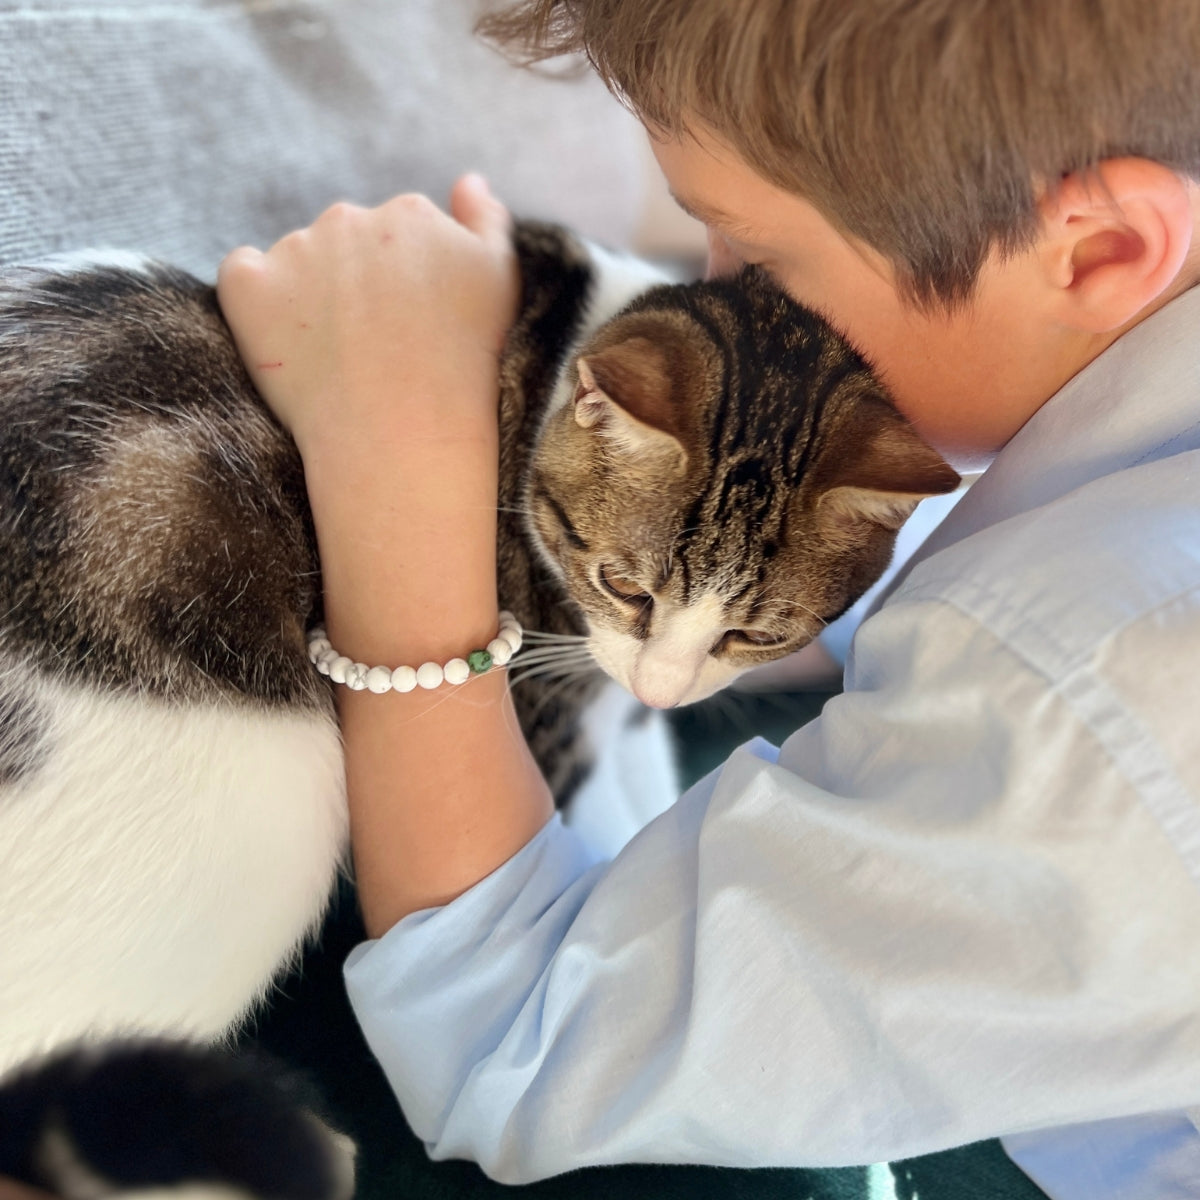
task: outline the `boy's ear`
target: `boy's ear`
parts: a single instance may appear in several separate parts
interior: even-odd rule
[[[1191,189],[1181,176],[1155,161],[1139,158],[1106,159],[1092,169],[1069,174],[1041,201],[1042,243],[1049,280],[1055,289],[1057,315],[1068,327],[1099,334],[1121,328],[1166,291],[1177,277],[1191,248],[1193,218]]]

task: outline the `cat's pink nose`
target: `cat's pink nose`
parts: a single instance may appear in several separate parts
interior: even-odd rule
[[[661,638],[643,643],[630,675],[630,689],[645,704],[651,707],[663,709],[674,707],[685,701],[695,686],[699,672],[703,664],[689,647],[671,643],[668,639]]]
[[[668,689],[636,683],[631,688],[636,697],[644,704],[650,707],[662,709],[676,707],[684,697],[677,689]]]

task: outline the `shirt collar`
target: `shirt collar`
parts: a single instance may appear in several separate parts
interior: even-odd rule
[[[1200,286],[1189,290],[1127,332],[1060,389],[1019,430],[898,576],[894,588],[917,562],[985,528],[1048,503],[1104,475],[1200,446]]]

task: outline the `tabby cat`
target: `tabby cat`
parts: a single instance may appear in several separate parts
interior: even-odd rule
[[[305,630],[320,618],[320,580],[299,455],[252,390],[208,287],[164,265],[115,257],[9,274],[0,291],[0,1070],[82,1034],[164,1033],[216,1039],[236,1024],[320,917],[343,856],[347,835],[341,752],[328,686],[306,659]],[[520,314],[502,359],[499,600],[576,667],[582,650],[647,705],[665,707],[698,700],[749,668],[800,648],[876,579],[888,561],[896,530],[922,496],[954,489],[959,478],[899,417],[865,363],[830,329],[752,270],[735,280],[671,286],[637,262],[587,247],[556,227],[522,224],[514,235],[524,282]],[[518,686],[514,695],[529,743],[560,799],[577,783],[588,713],[603,700],[604,675],[594,668]]]

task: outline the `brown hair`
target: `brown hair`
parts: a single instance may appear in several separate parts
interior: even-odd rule
[[[809,200],[840,228],[883,253],[895,265],[904,295],[920,304],[953,306],[969,297],[980,268],[993,247],[1008,255],[1030,244],[1038,227],[1038,188],[1108,158],[1129,155],[1153,159],[1185,175],[1200,176],[1200,5],[1193,0],[525,0],[480,22],[481,33],[527,63],[582,50],[611,89],[647,124],[680,137],[697,118],[766,179]]]

